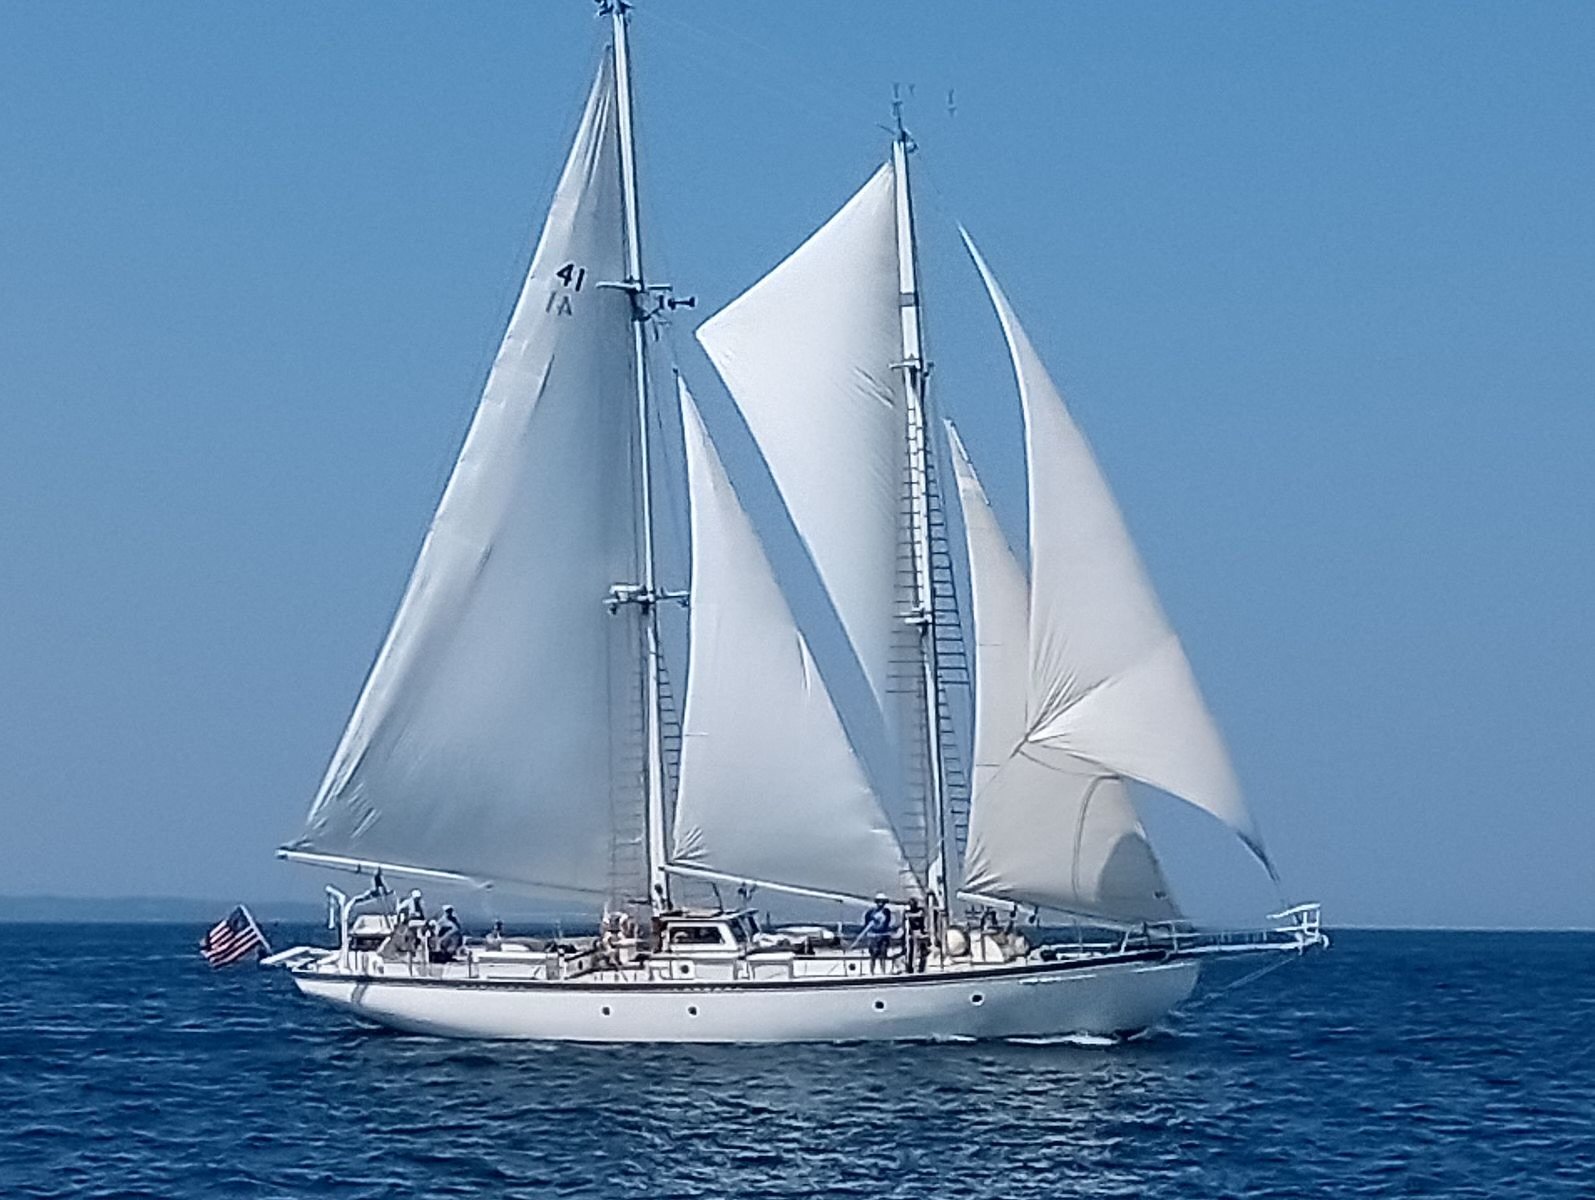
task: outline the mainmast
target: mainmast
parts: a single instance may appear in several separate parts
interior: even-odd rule
[[[640,590],[626,599],[641,605],[644,684],[645,783],[646,793],[645,832],[649,901],[657,909],[668,907],[669,880],[666,872],[664,778],[659,684],[661,668],[651,481],[650,400],[646,322],[650,319],[652,294],[645,280],[641,240],[628,31],[630,4],[625,0],[601,0],[601,10],[611,18],[613,62],[617,93],[619,149],[627,260],[624,287],[631,297],[634,375],[638,429],[638,480],[642,578]]]
[[[901,100],[894,100],[895,133],[892,150],[894,168],[902,360],[901,364],[907,403],[909,496],[916,604],[907,617],[917,627],[925,711],[925,746],[929,788],[926,796],[931,838],[927,883],[943,913],[950,912],[947,784],[942,734],[941,697],[931,539],[930,487],[932,478],[926,386],[928,370],[924,357],[909,157],[914,145],[901,120]]]

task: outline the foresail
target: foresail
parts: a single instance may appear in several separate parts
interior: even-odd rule
[[[613,584],[637,580],[630,298],[600,284],[625,278],[614,84],[607,55],[588,100],[529,272],[478,408],[390,630],[293,850],[443,870],[539,889],[602,891],[609,876],[615,814],[634,800],[636,748],[619,744],[613,731],[637,727],[636,606],[611,614],[604,603]]]
[[[905,453],[904,398],[894,364],[901,358],[894,172],[889,162],[824,226],[763,279],[700,327],[696,335],[727,385],[760,448],[889,724],[896,720],[889,697],[894,644],[901,636],[898,560]]]
[[[1023,406],[1029,474],[1030,546],[1030,739],[1160,789],[1204,809],[1230,826],[1271,871],[1257,828],[1245,804],[1219,732],[1204,703],[1180,643],[1166,619],[1102,473],[996,280],[966,233],[964,237],[996,309],[1009,346]]]
[[[973,799],[963,886],[964,892],[1124,923],[1172,919],[1179,914],[1132,805],[1123,779],[1044,743],[1022,743]]]
[[[963,889],[983,896],[1124,922],[1170,919],[1177,912],[1121,778],[1031,737],[1027,705],[1029,693],[1029,601],[1026,575],[1009,546],[955,428],[946,426],[967,541],[975,648],[975,760]]]
[[[1028,582],[1003,533],[954,425],[945,423],[965,531],[971,587],[971,612],[975,644],[975,708],[973,794],[978,797],[992,777],[1000,770],[1026,735],[1028,725],[1026,705],[1029,688],[1028,635]]]
[[[911,876],[888,818],[869,785],[756,534],[733,489],[685,386],[680,391],[691,507],[692,568],[690,653],[682,754],[673,835],[673,864],[745,880],[860,897],[882,889],[898,895]]]

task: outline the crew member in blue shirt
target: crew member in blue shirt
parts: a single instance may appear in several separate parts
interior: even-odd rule
[[[870,973],[886,972],[888,968],[888,954],[892,939],[893,919],[885,893],[877,893],[873,905],[865,914],[859,939],[867,944],[870,956]]]

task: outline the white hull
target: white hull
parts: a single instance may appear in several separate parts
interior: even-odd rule
[[[301,991],[367,1020],[412,1033],[461,1038],[591,1042],[732,1043],[824,1041],[985,1039],[1071,1035],[1120,1036],[1147,1029],[1190,995],[1200,968],[1192,958],[1140,959],[1121,957],[1104,962],[1018,963],[993,968],[934,972],[926,975],[777,981],[670,982],[504,981],[378,977],[297,968],[292,974]]]

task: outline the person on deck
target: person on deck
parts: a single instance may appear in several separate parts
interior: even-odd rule
[[[438,923],[434,957],[441,961],[451,961],[461,950],[464,940],[463,928],[452,906],[445,904],[442,917]]]
[[[927,915],[916,896],[908,900],[903,921],[903,934],[905,971],[910,974],[923,973],[926,968],[930,940],[927,924]]]
[[[859,939],[866,943],[870,956],[870,973],[888,971],[888,954],[892,939],[893,921],[887,897],[884,893],[877,893],[872,907],[866,911]]]
[[[404,922],[413,921],[425,921],[425,916],[421,892],[416,888],[399,904],[398,913],[399,919]]]

